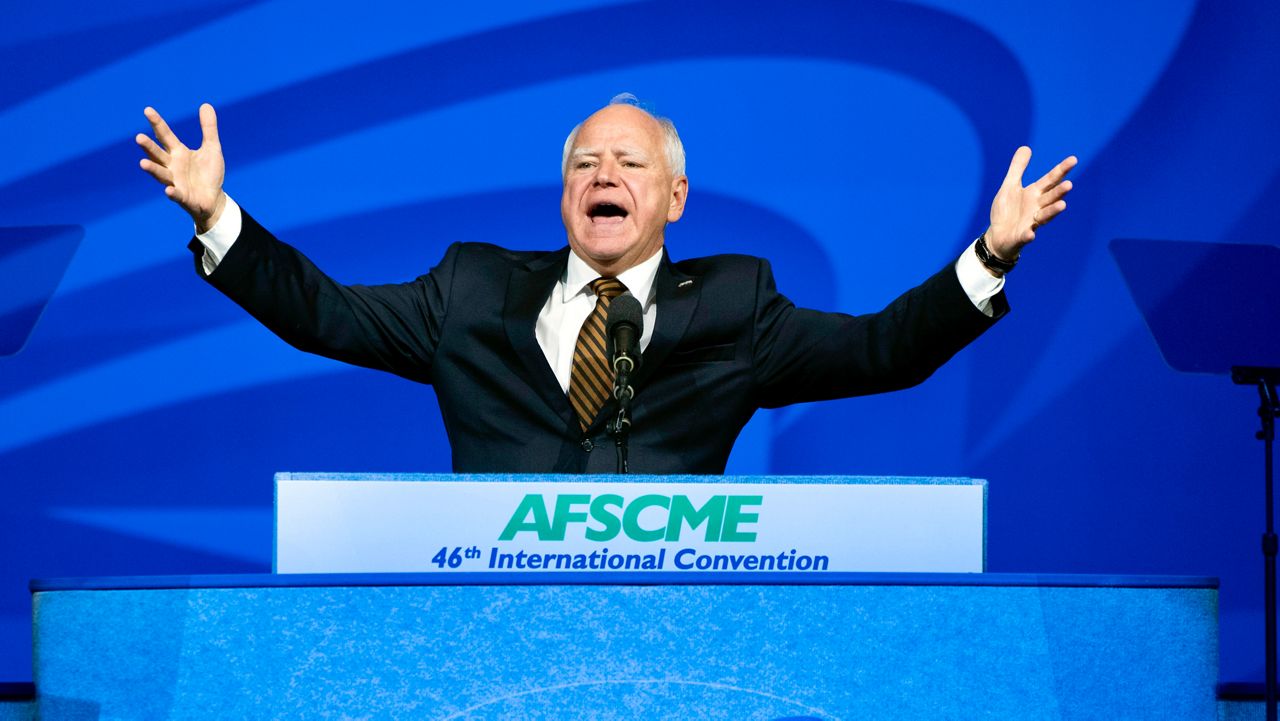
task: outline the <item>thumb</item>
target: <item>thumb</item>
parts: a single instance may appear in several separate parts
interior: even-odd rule
[[[211,144],[220,145],[220,142],[218,133],[216,113],[212,105],[205,103],[200,106],[199,115],[203,138],[202,144]]]
[[[1004,181],[1005,185],[1015,181],[1020,188],[1022,185],[1022,178],[1032,156],[1032,152],[1030,148],[1024,145],[1017,149],[1012,159]]]

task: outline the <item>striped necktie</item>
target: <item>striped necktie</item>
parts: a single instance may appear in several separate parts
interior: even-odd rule
[[[598,278],[590,283],[590,287],[597,297],[596,307],[582,325],[575,348],[568,395],[569,401],[578,418],[581,429],[586,430],[612,393],[614,372],[607,361],[605,323],[610,301],[627,290],[625,286],[615,278]]]

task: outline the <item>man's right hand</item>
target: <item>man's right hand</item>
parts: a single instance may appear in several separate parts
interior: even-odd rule
[[[145,134],[138,134],[135,140],[148,156],[140,161],[140,168],[165,186],[165,195],[187,211],[195,222],[197,233],[207,232],[217,223],[226,202],[222,189],[225,171],[224,160],[218,135],[216,114],[213,107],[207,103],[200,106],[199,114],[203,138],[199,149],[192,150],[182,143],[155,109],[148,107],[143,112],[151,125],[158,144]]]

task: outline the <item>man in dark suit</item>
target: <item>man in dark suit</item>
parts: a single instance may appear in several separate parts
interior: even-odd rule
[[[628,290],[640,301],[644,322],[630,442],[631,471],[646,473],[722,473],[735,438],[757,408],[887,391],[917,384],[1004,314],[1003,277],[1038,228],[1062,211],[1071,183],[1062,179],[1076,162],[1069,157],[1031,186],[1020,185],[1031,150],[1020,147],[992,207],[991,226],[963,256],[874,315],[852,316],[797,308],[775,289],[768,262],[747,256],[721,256],[674,262],[663,251],[665,225],[682,217],[688,190],[682,145],[673,125],[624,100],[602,108],[573,130],[565,144],[561,209],[569,247],[555,252],[517,252],[483,244],[455,244],[431,272],[409,283],[374,287],[337,285],[294,249],[277,240],[222,191],[223,163],[214,110],[206,104],[199,110],[205,142],[195,151],[182,144],[155,110],[145,110],[159,144],[142,134],[136,140],[148,156],[140,163],[193,218],[198,236],[191,243],[199,272],[286,341],[304,350],[434,385],[453,451],[456,472],[610,472],[616,467],[607,430],[613,374],[604,362],[603,318],[615,294]]]

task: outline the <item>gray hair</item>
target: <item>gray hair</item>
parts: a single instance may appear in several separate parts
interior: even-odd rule
[[[607,105],[631,105],[643,111],[655,120],[663,130],[665,155],[670,169],[676,177],[685,175],[686,164],[684,147],[674,124],[669,118],[655,114],[632,93],[626,92],[614,96]],[[562,156],[562,179],[567,177],[569,156],[582,124],[580,121],[569,134],[564,144]]]

